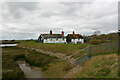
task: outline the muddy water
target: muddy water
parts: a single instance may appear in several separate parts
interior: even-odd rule
[[[17,61],[17,63],[22,71],[24,72],[25,78],[44,78],[42,77],[42,73],[40,69],[41,68],[30,66],[28,65],[30,64],[28,64],[24,61]]]

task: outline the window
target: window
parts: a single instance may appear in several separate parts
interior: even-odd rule
[[[63,39],[64,41],[64,38]]]
[[[58,40],[58,38],[55,39]]]
[[[52,38],[49,40],[52,41]]]

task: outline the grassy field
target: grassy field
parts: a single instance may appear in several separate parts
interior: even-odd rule
[[[18,44],[18,46],[20,46],[32,48],[38,48],[49,51],[61,53],[68,55],[69,55],[75,52],[80,50],[81,49],[86,47],[90,45],[88,44],[62,44],[48,43],[43,44],[45,43],[37,43],[34,41],[27,41],[29,42],[24,41]]]
[[[113,54],[109,55],[101,55],[92,57],[89,59],[85,61],[81,64],[82,67],[81,71],[80,71],[77,73],[71,76],[73,78],[117,78],[118,76],[118,55],[116,54]]]

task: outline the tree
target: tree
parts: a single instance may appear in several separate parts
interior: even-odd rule
[[[96,30],[93,35],[100,35],[101,33],[101,31]]]

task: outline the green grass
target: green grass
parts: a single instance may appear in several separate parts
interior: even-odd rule
[[[81,64],[82,68],[81,71],[80,71],[72,76],[74,78],[117,78],[118,76],[118,56],[116,54],[113,54],[109,55],[103,55],[95,56],[85,61]]]
[[[20,46],[32,48],[38,48],[48,51],[56,52],[61,53],[68,55],[69,55],[75,52],[80,50],[81,49],[86,47],[90,45],[88,44],[63,44],[49,43],[37,43],[34,41],[30,41],[26,42],[24,41],[18,44],[18,46]]]

